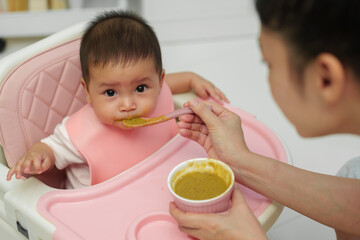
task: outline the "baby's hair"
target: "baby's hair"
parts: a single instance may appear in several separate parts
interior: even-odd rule
[[[156,70],[160,77],[162,70],[162,62],[160,46],[155,33],[151,26],[143,19],[135,13],[127,11],[115,10],[110,10],[102,13],[90,22],[82,38],[80,49],[80,59],[84,81],[88,86],[90,73],[90,67],[104,67],[110,64],[115,66],[119,64],[125,65],[135,63],[140,60],[149,58],[153,59]]]
[[[360,81],[360,0],[255,0],[256,9],[259,15],[262,26],[270,30],[278,33],[284,40],[289,49],[291,61],[299,74],[302,73],[307,63],[314,59],[321,53],[330,53],[337,57],[345,67],[350,68]]]

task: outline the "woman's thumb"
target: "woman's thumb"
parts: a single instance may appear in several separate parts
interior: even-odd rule
[[[238,187],[235,187],[235,188],[232,194],[232,205],[235,206],[239,206],[245,204],[247,204],[244,197],[242,192],[241,191]]]
[[[213,127],[220,123],[220,120],[216,114],[212,112],[211,108],[212,109],[211,105],[207,105],[199,100],[197,99],[193,99],[188,102],[189,105],[196,115],[198,115],[201,119],[206,125],[209,129],[209,127]]]

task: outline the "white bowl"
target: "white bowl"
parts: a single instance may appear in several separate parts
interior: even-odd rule
[[[207,158],[198,158],[185,161],[173,168],[168,177],[168,187],[173,197],[175,203],[177,207],[183,211],[187,212],[206,213],[210,213],[226,211],[230,206],[230,200],[233,188],[234,188],[234,176],[233,172],[229,166],[222,162],[218,160]],[[175,193],[173,189],[177,180],[186,174],[194,171],[207,172],[214,173],[222,178],[227,183],[227,188],[224,192],[217,196],[209,199],[201,200],[193,200],[182,197]]]

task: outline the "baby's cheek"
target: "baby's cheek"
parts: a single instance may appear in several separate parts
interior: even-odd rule
[[[147,117],[151,115],[154,111],[155,110],[157,105],[157,101],[148,101],[147,103],[143,105],[142,112],[142,116]]]
[[[100,121],[101,122],[107,124],[112,124],[113,122],[114,117],[112,116],[110,110],[109,112],[105,111],[104,110],[104,109],[96,111],[95,112],[95,113]]]

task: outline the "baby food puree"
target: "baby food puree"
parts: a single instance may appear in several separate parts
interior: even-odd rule
[[[176,182],[174,190],[176,194],[184,198],[195,200],[202,200],[212,198],[217,196],[224,192],[228,188],[224,180],[215,174],[204,172],[193,172],[185,175]]]
[[[184,169],[175,174],[172,184],[173,191],[181,197],[192,200],[203,200],[213,198],[218,196],[225,192],[231,184],[231,173],[222,166],[213,160],[209,159],[199,162],[192,162]]]

